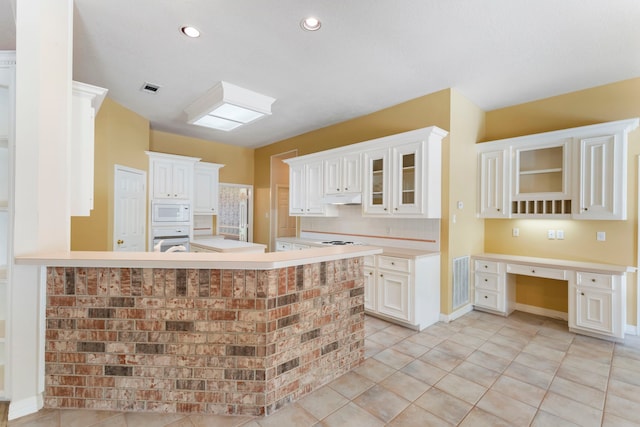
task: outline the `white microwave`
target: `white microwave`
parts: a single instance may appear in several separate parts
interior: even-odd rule
[[[152,201],[152,225],[191,225],[191,207],[189,202],[183,201],[159,201]]]

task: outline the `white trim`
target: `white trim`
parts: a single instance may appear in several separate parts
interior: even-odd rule
[[[439,321],[443,322],[448,323],[457,319],[472,311],[473,311],[473,306],[472,304],[468,304],[448,315],[443,313],[440,313],[439,317]]]
[[[517,303],[515,305],[515,310],[525,312],[542,316],[547,317],[568,321],[568,313],[539,307],[535,306]]]
[[[634,335],[639,335],[640,333],[640,269],[636,269],[636,322],[635,331]],[[637,191],[636,197],[637,196],[636,216],[638,219],[638,223],[635,225],[640,225],[640,154],[636,159],[637,168],[636,169],[636,173],[638,174]],[[640,266],[640,230],[636,227],[638,233],[636,241],[636,247],[637,259],[636,266]],[[631,326],[633,329],[633,325],[627,325],[625,331]]]
[[[298,156],[298,149],[291,150],[276,154],[271,155],[269,165],[269,210],[265,214],[268,220],[269,228],[269,236],[268,247],[270,251],[275,251],[276,247],[275,241],[276,237],[276,224],[277,206],[275,206],[275,197],[274,166],[274,162],[276,159],[283,160],[296,157]],[[290,185],[288,172],[287,174],[287,185]],[[289,165],[283,162],[284,166],[289,167]],[[298,219],[297,222],[299,224]]]
[[[12,401],[10,404],[8,416],[8,420],[12,420],[18,418],[38,412],[44,406],[43,397],[42,393],[40,393],[34,396],[16,401]]]
[[[628,323],[625,327],[625,335],[633,335],[635,336],[640,335],[640,328],[634,325],[630,325]]]

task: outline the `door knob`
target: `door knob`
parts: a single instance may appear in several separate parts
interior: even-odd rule
[[[124,243],[124,241],[120,239],[118,240],[117,241],[118,246],[119,245]]]

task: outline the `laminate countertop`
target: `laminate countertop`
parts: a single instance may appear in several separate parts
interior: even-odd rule
[[[225,253],[203,252],[199,253],[187,252],[113,252],[91,251],[67,251],[29,254],[16,257],[15,264],[67,267],[113,267],[170,268],[267,270],[286,267],[378,254],[382,252],[381,247],[354,245],[352,246],[332,246],[313,248],[302,251],[271,252],[263,253],[249,253],[237,252]]]

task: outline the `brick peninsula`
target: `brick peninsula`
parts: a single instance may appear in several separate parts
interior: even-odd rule
[[[16,257],[16,264],[41,265],[46,269],[46,305],[44,403],[48,408],[85,408],[106,410],[266,415],[320,387],[362,363],[364,356],[364,297],[363,256],[381,253],[381,249],[370,246],[334,246],[297,251],[258,254],[115,252],[73,252]]]

